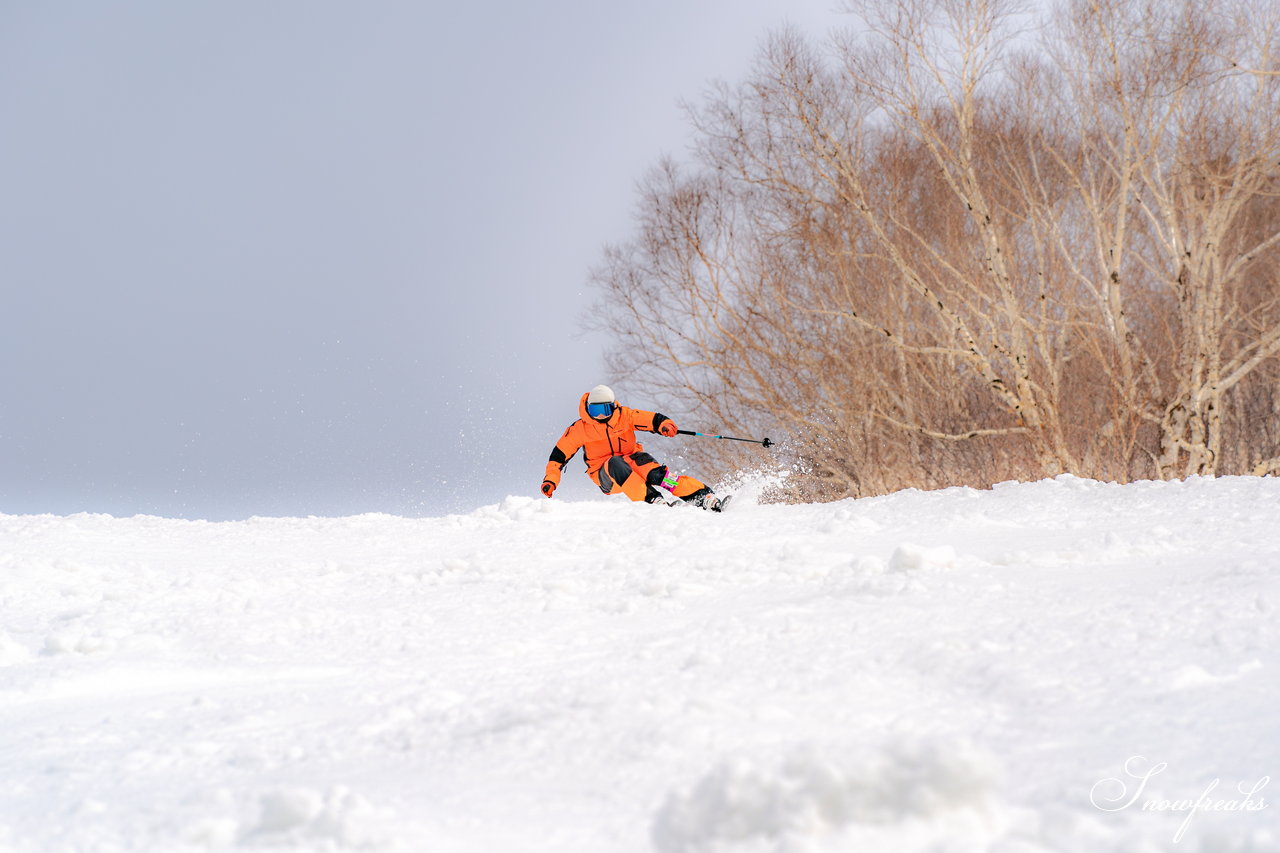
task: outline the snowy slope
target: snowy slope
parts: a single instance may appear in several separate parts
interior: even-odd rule
[[[749,488],[730,512],[514,497],[464,516],[259,519],[222,524],[143,518],[0,516],[0,851],[363,850],[446,851],[1280,851],[1280,807],[1268,778],[1280,772],[1280,479],[1238,478],[1117,486],[1067,477],[982,491],[957,489],[810,506],[754,506]]]

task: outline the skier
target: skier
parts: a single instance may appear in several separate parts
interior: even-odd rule
[[[636,441],[635,430],[654,432],[671,438],[677,434],[676,424],[663,414],[620,406],[609,386],[598,385],[582,396],[579,405],[579,419],[568,427],[551,451],[541,488],[543,494],[550,498],[559,484],[563,467],[579,450],[583,450],[588,474],[606,494],[626,494],[632,501],[663,502],[660,487],[686,502],[713,511],[721,511],[722,504],[709,487],[691,476],[671,474],[666,466],[659,463]]]

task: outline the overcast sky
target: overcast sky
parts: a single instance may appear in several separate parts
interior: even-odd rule
[[[682,155],[691,138],[679,101],[697,101],[713,79],[742,80],[765,33],[788,22],[819,39],[848,21],[834,0],[660,0],[622,4],[585,0],[492,3],[293,0],[0,2],[0,512],[148,514],[217,520],[262,515],[428,514],[467,510],[512,494],[535,495],[552,442],[575,416],[579,394],[602,380],[602,340],[579,333],[579,317],[595,298],[586,281],[605,244],[631,236],[636,183],[662,154]],[[579,458],[569,464],[562,496],[592,496]],[[700,427],[695,412],[671,412],[684,425]],[[661,458],[675,441],[653,439]]]

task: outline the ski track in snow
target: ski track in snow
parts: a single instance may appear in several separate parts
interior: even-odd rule
[[[412,519],[378,515],[211,523],[145,517],[0,515],[0,851],[368,850],[503,851],[1225,851],[1280,851],[1280,816],[1275,787],[1254,791],[1251,810],[1179,812],[1141,806],[1199,797],[1216,778],[1221,799],[1280,771],[1280,542],[1280,479],[1246,477],[1111,485],[1065,476],[1036,483],[900,494],[820,505],[757,506],[748,487],[724,515],[603,500],[572,502],[515,496],[465,515]],[[1130,769],[1167,765],[1143,782],[1124,771]]]

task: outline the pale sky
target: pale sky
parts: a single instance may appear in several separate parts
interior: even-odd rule
[[[631,237],[636,183],[663,154],[683,155],[692,136],[678,102],[698,101],[713,80],[741,81],[766,32],[789,23],[817,39],[850,22],[835,0],[656,0],[638,5],[576,0],[489,3],[302,0],[62,0],[52,3],[0,0],[0,513],[139,513],[215,520],[263,515],[429,514],[468,510],[511,494],[536,495],[548,452],[588,388],[603,381],[602,339],[581,336],[579,318],[596,297],[586,280],[606,244]],[[579,457],[568,465],[560,497],[593,497]],[[700,427],[696,412],[667,412],[684,426]],[[654,438],[651,450],[669,456],[677,440]],[[649,407],[616,386],[623,403]]]

